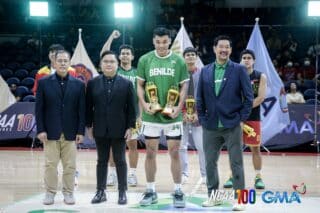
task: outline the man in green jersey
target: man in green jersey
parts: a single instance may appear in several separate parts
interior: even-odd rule
[[[147,188],[140,203],[143,206],[147,206],[157,202],[157,196],[155,188],[156,156],[158,149],[160,135],[163,133],[166,137],[169,153],[171,160],[171,171],[173,178],[174,184],[173,203],[175,207],[185,207],[185,196],[181,189],[181,170],[179,152],[181,137],[183,131],[182,126],[182,115],[181,110],[183,106],[187,88],[187,82],[189,78],[186,65],[182,57],[172,52],[168,47],[171,43],[170,32],[166,29],[161,27],[155,29],[153,33],[153,43],[155,50],[147,53],[140,58],[138,63],[137,74],[138,81],[137,84],[137,92],[140,103],[143,109],[142,118],[142,127],[141,131],[144,135],[146,140],[146,153],[145,168],[147,183]],[[147,89],[150,84],[156,87],[156,100],[163,109],[167,103],[168,91],[173,87],[179,88],[179,98],[173,107],[171,113],[165,114],[155,110],[148,97],[152,91]]]
[[[119,55],[120,65],[118,68],[117,73],[123,77],[129,79],[133,84],[136,90],[136,69],[132,66],[132,62],[134,59],[134,50],[132,46],[124,44],[119,47]],[[137,186],[137,180],[136,171],[138,160],[137,137],[138,139],[138,128],[133,131],[131,139],[127,141],[127,145],[129,150],[129,164],[130,168],[129,168],[127,181],[129,186]],[[112,151],[110,151],[109,164],[109,170],[108,168],[109,173],[107,179],[107,186],[113,186],[117,184],[116,167],[113,158]],[[102,49],[102,52],[106,50],[110,50],[111,45],[114,39],[119,38],[121,34],[118,30],[114,30],[107,40],[107,41]],[[139,125],[141,122],[141,110],[138,110],[138,101],[136,107],[138,114],[138,118],[136,123]]]

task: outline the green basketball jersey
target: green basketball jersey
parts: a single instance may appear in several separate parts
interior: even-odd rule
[[[132,82],[133,85],[136,93],[136,98],[135,96],[136,102],[136,107],[135,105],[136,109],[137,115],[139,114],[138,99],[136,90],[137,86],[137,78],[136,80],[137,74],[137,70],[134,68],[133,67],[129,70],[128,71],[123,69],[121,66],[119,66],[117,71],[117,75],[118,74],[123,77],[127,79]]]
[[[167,96],[168,90],[173,86],[177,86],[179,89],[179,84],[189,80],[188,72],[187,71],[187,67],[182,57],[170,51],[169,55],[162,57],[158,56],[155,51],[151,51],[140,58],[138,63],[137,72],[137,77],[140,79],[145,81],[145,86],[149,82],[153,82],[157,86],[158,98],[159,103],[163,109],[167,101]],[[160,111],[153,115],[150,115],[144,112],[143,111],[142,120],[146,122],[165,124],[169,123],[173,123],[182,121],[182,117],[181,113],[177,118],[173,119],[169,117],[162,115]],[[149,97],[145,96],[145,101],[149,102],[148,98]],[[178,106],[179,99],[176,104]]]
[[[118,74],[127,79],[131,81],[135,89],[136,89],[136,84],[137,84],[136,80],[137,70],[134,68],[133,67],[129,70],[128,71],[123,69],[123,68],[119,66],[117,72]]]

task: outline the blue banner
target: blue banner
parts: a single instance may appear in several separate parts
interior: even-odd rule
[[[314,137],[315,130],[314,109],[315,109],[314,105],[292,104],[293,105],[288,105],[290,117],[290,123],[278,134],[273,137],[263,145],[271,149],[277,149],[293,147],[299,145],[312,141]],[[319,117],[318,115],[317,129],[319,125]],[[317,135],[318,139],[320,135],[318,130]],[[319,114],[319,110],[317,113]]]
[[[268,149],[277,149],[293,147],[299,145],[312,141],[314,137],[314,106],[312,105],[296,104],[298,105],[289,105],[290,123],[279,133],[273,137],[264,144]],[[25,102],[19,102],[12,105],[0,114],[0,140],[17,139],[21,138],[34,137],[36,133],[35,117],[34,114],[35,103]],[[85,138],[84,143],[79,147],[86,148],[95,148],[95,143],[86,137]],[[166,145],[164,136],[161,140],[161,145]],[[318,118],[317,125],[318,127],[320,123]],[[320,135],[318,130],[318,139]],[[143,137],[141,137],[142,141]],[[191,148],[193,148],[191,144]]]
[[[19,102],[12,105],[4,111],[0,113],[0,140],[17,139],[21,138],[34,137],[36,133],[34,112],[35,108],[35,103],[27,102]]]

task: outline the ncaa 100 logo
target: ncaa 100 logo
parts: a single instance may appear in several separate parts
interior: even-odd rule
[[[34,115],[32,114],[14,114],[10,117],[9,118],[7,114],[3,114],[5,115],[0,116],[0,131],[5,132],[7,132],[12,131],[14,126],[15,126],[16,120],[18,121],[16,131],[29,131],[33,128],[34,120]]]

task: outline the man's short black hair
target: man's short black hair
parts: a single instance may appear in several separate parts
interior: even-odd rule
[[[171,34],[169,30],[163,27],[157,27],[159,28],[155,28],[153,32],[153,37],[157,36],[161,36],[159,37],[167,35],[170,39],[171,38]]]
[[[51,46],[50,44],[49,51],[49,52],[54,51],[64,50],[65,48],[60,44],[52,44]]]
[[[243,50],[240,54],[240,60],[241,60],[243,55],[246,54],[250,54],[255,61],[255,56],[254,51],[253,51],[249,49],[247,49]]]
[[[228,40],[230,44],[230,47],[232,47],[232,41],[230,37],[226,35],[221,35],[217,36],[214,40],[214,46],[218,46],[217,45],[220,40]]]
[[[120,46],[119,49],[119,54],[121,54],[121,50],[125,49],[129,49],[130,50],[132,55],[134,55],[134,50],[132,46],[127,44],[124,44]]]
[[[117,60],[117,54],[114,52],[110,50],[106,50],[108,51],[104,51],[101,55],[100,60],[101,61],[104,56],[107,55],[114,55]]]
[[[185,56],[185,54],[192,52],[196,54],[197,56],[198,54],[198,53],[196,49],[192,47],[188,47],[186,48],[185,48],[183,52],[183,56]]]
[[[58,54],[61,54],[66,53],[71,61],[71,56],[69,52],[67,50],[63,49],[64,50],[56,50],[55,54],[55,58],[57,58]]]

